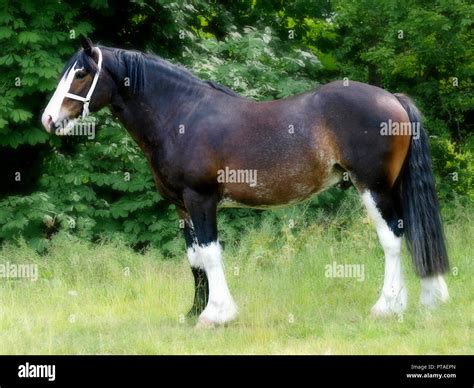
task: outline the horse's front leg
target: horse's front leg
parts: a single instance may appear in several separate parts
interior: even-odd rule
[[[215,194],[207,195],[203,195],[191,190],[186,190],[183,195],[184,203],[191,220],[195,239],[198,243],[191,246],[195,249],[191,253],[191,260],[195,260],[195,266],[201,270],[204,270],[208,280],[208,300],[205,308],[200,315],[197,327],[200,328],[224,324],[234,319],[237,314],[237,308],[228,288],[224,272],[222,257],[222,251],[218,241],[216,216],[217,206],[217,198]]]
[[[188,317],[196,316],[202,313],[206,306],[208,301],[209,290],[208,279],[202,262],[198,253],[198,244],[190,217],[185,211],[178,210],[178,214],[181,220],[184,221],[184,236],[187,248],[187,256],[194,277],[195,287],[193,305],[188,313]]]

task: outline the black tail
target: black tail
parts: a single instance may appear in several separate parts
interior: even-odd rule
[[[402,175],[401,188],[404,230],[408,248],[413,258],[416,272],[421,277],[426,277],[446,272],[449,268],[449,264],[442,224],[439,212],[439,207],[437,198],[430,154],[428,138],[422,126],[420,113],[410,98],[402,94],[394,94],[408,114],[412,127],[412,137],[410,151]],[[417,133],[414,129],[418,129]]]

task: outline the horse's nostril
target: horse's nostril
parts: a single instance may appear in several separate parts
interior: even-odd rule
[[[42,119],[42,123],[46,130],[49,132],[52,130],[54,125],[53,120],[51,115],[49,115],[43,114]]]
[[[53,121],[51,120],[53,119],[49,120],[48,124],[50,132],[53,132],[55,130],[55,126]]]

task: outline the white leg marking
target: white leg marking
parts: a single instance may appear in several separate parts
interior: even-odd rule
[[[187,256],[189,263],[192,268],[195,268],[204,269],[204,266],[201,259],[199,255],[199,248],[197,244],[193,244],[192,246],[187,249]]]
[[[448,290],[447,285],[442,275],[437,275],[421,279],[421,286],[420,303],[424,306],[430,308],[434,308],[438,303],[446,302],[449,298],[449,294]]]
[[[197,247],[197,252],[206,272],[209,283],[209,300],[205,309],[200,315],[198,325],[205,326],[209,326],[215,324],[222,324],[233,320],[237,314],[237,307],[230,293],[225,277],[223,265],[221,248],[219,242],[213,242],[207,245]]]
[[[404,281],[401,264],[401,238],[396,236],[390,229],[377,207],[369,191],[365,191],[361,196],[370,217],[375,225],[379,240],[384,250],[385,258],[385,264],[384,281],[381,296],[373,307],[371,311],[374,316],[383,316],[395,313],[400,313],[405,310],[407,303],[407,290]]]

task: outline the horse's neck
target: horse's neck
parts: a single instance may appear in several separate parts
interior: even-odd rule
[[[165,142],[171,131],[179,129],[180,119],[189,115],[193,110],[197,109],[200,103],[206,94],[204,84],[197,81],[193,84],[187,84],[181,80],[177,80],[172,77],[150,77],[144,81],[147,86],[145,90],[133,96],[118,94],[112,102],[112,108],[115,114],[120,120],[127,130],[142,148],[146,145],[153,147],[159,146]]]

